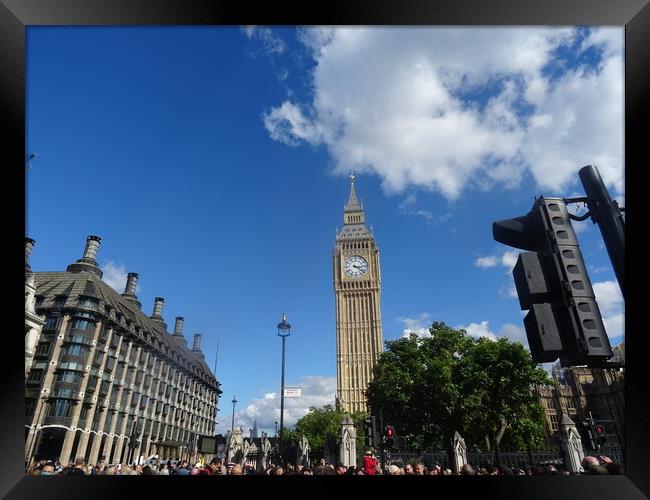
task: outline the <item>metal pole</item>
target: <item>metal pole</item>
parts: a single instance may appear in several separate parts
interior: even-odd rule
[[[234,423],[235,409],[235,405],[237,402],[236,398],[234,396],[232,401],[231,401],[233,405],[232,421],[231,426],[231,437],[234,430]]]
[[[281,403],[280,426],[279,447],[279,451],[280,465],[284,465],[283,456],[283,424],[284,402],[284,390],[285,368],[285,343],[286,337],[281,335],[282,339],[282,360],[281,383]]]
[[[624,220],[617,202],[611,199],[599,173],[595,166],[589,165],[579,169],[579,176],[587,195],[589,208],[593,222],[598,224],[617,278],[624,299],[625,297],[624,270],[625,253],[624,237]]]
[[[385,451],[383,443],[384,430],[383,417],[383,412],[381,408],[379,411],[380,422],[381,446],[380,456],[382,472],[386,471],[385,466]]]

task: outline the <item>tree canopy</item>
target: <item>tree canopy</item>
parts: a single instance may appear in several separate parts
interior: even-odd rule
[[[431,337],[420,337],[414,334],[386,343],[387,350],[381,354],[367,392],[369,409],[375,416],[382,410],[384,423],[393,425],[398,435],[407,436],[411,446],[417,449],[446,448],[455,431],[461,434],[468,445],[476,444],[483,448],[486,436],[492,445],[507,442],[510,446],[540,445],[543,438],[543,411],[532,390],[533,384],[549,384],[548,374],[534,363],[523,345],[503,338],[496,341],[472,338],[463,330],[452,329],[443,322],[434,322],[429,330]]]
[[[319,458],[323,456],[325,445],[335,443],[339,436],[341,428],[341,422],[346,413],[338,409],[331,405],[327,405],[321,408],[313,407],[309,407],[309,413],[298,420],[291,431],[285,431],[285,435],[289,441],[297,443],[304,434],[309,442],[313,458]],[[361,449],[364,443],[363,422],[365,415],[361,413],[355,413],[350,415],[357,431],[357,450]]]

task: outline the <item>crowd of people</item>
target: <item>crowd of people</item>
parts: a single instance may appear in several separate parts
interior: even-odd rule
[[[367,452],[362,461],[362,465],[346,467],[340,464],[334,465],[322,460],[313,467],[289,464],[283,467],[278,465],[270,465],[258,471],[253,466],[227,463],[216,457],[208,463],[191,463],[186,460],[180,461],[163,460],[145,464],[132,464],[88,465],[82,457],[65,466],[55,461],[39,461],[27,471],[29,475],[157,475],[163,476],[168,475],[505,475],[569,475],[566,470],[555,465],[545,465],[518,467],[499,467],[489,464],[478,466],[464,464],[458,474],[438,464],[425,464],[422,460],[406,463],[396,462],[388,464],[383,470],[373,453]],[[624,474],[624,467],[605,456],[585,456],[582,462],[582,474]]]

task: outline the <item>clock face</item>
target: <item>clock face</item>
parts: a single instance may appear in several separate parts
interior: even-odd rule
[[[363,257],[359,256],[352,256],[346,261],[345,266],[345,271],[348,276],[353,277],[359,277],[366,273],[368,269],[368,263]]]

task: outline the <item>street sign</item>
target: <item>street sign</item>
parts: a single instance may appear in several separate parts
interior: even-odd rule
[[[287,398],[297,398],[301,397],[301,388],[285,388],[284,391],[284,397]]]

